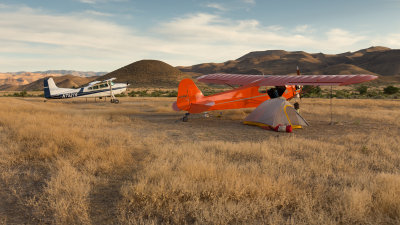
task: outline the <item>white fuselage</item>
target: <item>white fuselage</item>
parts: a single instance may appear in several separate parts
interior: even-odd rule
[[[60,99],[80,97],[84,98],[99,97],[107,97],[123,93],[127,88],[128,84],[123,83],[103,82],[97,83],[81,88],[76,89],[64,88],[60,88],[56,87],[52,78],[45,80],[44,87],[45,98],[56,99]]]

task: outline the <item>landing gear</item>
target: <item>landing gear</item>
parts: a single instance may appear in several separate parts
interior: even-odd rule
[[[185,115],[182,119],[183,122],[188,122],[188,115],[189,117],[190,113],[185,113]]]
[[[118,104],[119,102],[119,100],[115,98],[112,88],[112,86],[111,82],[109,82],[110,92],[111,99],[110,102],[113,103]]]

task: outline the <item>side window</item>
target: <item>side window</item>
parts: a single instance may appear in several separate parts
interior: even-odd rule
[[[92,90],[92,87],[89,87],[88,90]]]
[[[99,89],[99,86],[94,86],[93,89]]]

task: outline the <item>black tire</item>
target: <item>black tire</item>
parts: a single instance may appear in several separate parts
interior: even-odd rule
[[[115,104],[118,104],[119,102],[118,98],[117,100],[116,98],[114,101]]]
[[[111,99],[110,102],[113,103],[114,103],[114,99]]]
[[[188,122],[188,117],[186,116],[185,115],[182,119],[183,122]]]

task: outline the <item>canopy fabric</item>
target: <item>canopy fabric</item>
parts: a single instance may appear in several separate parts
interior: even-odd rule
[[[308,122],[303,118],[298,113],[293,107],[290,103],[283,98],[277,98],[268,100],[259,105],[254,111],[245,118],[244,122],[245,124],[263,126],[268,126],[275,127],[279,125],[290,125],[294,128],[300,128],[303,126],[309,126]]]

